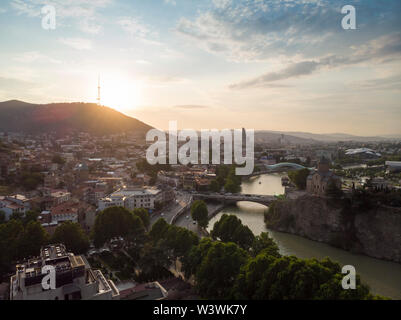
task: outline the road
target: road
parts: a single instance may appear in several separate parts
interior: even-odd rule
[[[191,231],[192,231],[200,236],[204,236],[200,232],[197,224],[194,224],[189,212],[188,213],[183,215],[179,217],[175,224],[175,225],[186,228]],[[209,219],[213,216],[216,211],[220,211],[224,206],[218,203],[207,203],[208,210],[209,214]]]
[[[159,214],[153,214],[151,217],[150,222],[151,226],[160,218],[166,219],[165,220],[169,223],[170,223],[172,218],[183,208],[189,203],[191,196],[191,194],[177,191],[176,196],[176,202],[171,204],[163,209]]]

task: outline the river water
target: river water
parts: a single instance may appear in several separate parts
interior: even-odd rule
[[[210,220],[209,228],[212,228],[215,222],[224,214],[234,214],[257,235],[263,232],[268,231],[270,235],[278,245],[282,255],[294,255],[300,258],[315,258],[320,259],[328,257],[342,265],[353,265],[363,281],[370,286],[372,292],[395,299],[401,299],[401,264],[384,261],[353,253],[332,247],[326,244],[306,239],[299,236],[269,230],[265,227],[263,214],[267,207],[258,204],[249,202],[238,202],[236,206],[227,207]],[[260,176],[254,177],[242,182],[242,192],[248,194],[280,195],[284,193],[284,189],[281,184],[281,174],[268,174]]]

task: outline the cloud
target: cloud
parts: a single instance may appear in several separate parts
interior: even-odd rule
[[[313,73],[324,68],[334,68],[357,64],[372,61],[379,63],[385,63],[396,60],[401,60],[401,33],[397,32],[391,35],[388,35],[375,39],[360,47],[354,47],[352,54],[346,56],[336,55],[330,55],[322,57],[318,59],[302,61],[290,64],[282,70],[275,72],[269,72],[255,78],[235,84],[230,85],[230,89],[243,89],[253,87],[263,87],[270,86],[272,82],[305,76]]]
[[[25,15],[29,17],[38,17],[42,16],[41,10],[44,5],[52,5],[56,8],[57,22],[58,27],[68,21],[65,25],[69,25],[72,20],[80,30],[86,33],[94,34],[99,33],[102,28],[99,19],[99,15],[98,10],[106,7],[113,3],[113,0],[71,0],[67,1],[63,0],[54,0],[50,1],[46,0],[11,0],[11,7],[20,15]]]
[[[130,17],[123,17],[117,20],[117,24],[121,26],[123,30],[124,30],[135,38],[142,39],[149,41],[148,37],[155,34],[151,31],[148,26],[141,22],[138,18]]]
[[[401,3],[396,0],[388,0],[385,5],[380,5],[373,1],[362,1],[350,0],[346,4],[354,4],[357,9],[358,30],[353,33],[341,28],[341,21],[343,16],[340,11],[344,3],[339,0],[288,0],[284,1],[272,0],[258,0],[240,1],[214,0],[212,8],[201,11],[195,18],[181,18],[176,26],[176,32],[206,51],[214,54],[223,56],[231,61],[263,61],[282,55],[290,58],[300,54],[306,57],[311,57],[317,54],[323,54],[329,47],[339,51],[347,51],[352,44],[357,45],[400,28],[401,24],[398,13],[401,9]]]
[[[382,78],[372,79],[356,82],[351,83],[351,86],[356,89],[372,91],[370,90],[394,90],[399,91],[401,87],[401,74],[391,76]]]
[[[91,50],[92,48],[92,43],[90,40],[82,38],[60,38],[58,41],[61,43],[70,47],[77,50]]]
[[[19,54],[18,54],[12,59],[15,61],[22,63],[30,63],[34,62],[41,61],[49,62],[57,64],[61,63],[60,61],[49,57],[37,51],[28,51],[30,52],[26,52]]]

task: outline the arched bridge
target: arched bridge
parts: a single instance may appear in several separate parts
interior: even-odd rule
[[[283,163],[279,163],[272,165],[264,165],[265,170],[257,171],[247,176],[248,177],[271,173],[276,172],[280,172],[292,170],[299,170],[307,168],[304,166],[296,163],[282,162]],[[315,169],[313,168],[308,168],[310,170]]]
[[[263,205],[268,206],[274,201],[276,200],[276,196],[266,195],[262,195],[240,194],[229,194],[209,193],[193,193],[193,200],[215,200],[220,201],[226,203],[242,201],[246,201],[258,203]]]

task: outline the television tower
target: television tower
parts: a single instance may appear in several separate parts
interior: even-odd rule
[[[101,105],[101,96],[100,94],[101,90],[100,83],[100,74],[98,77],[98,94],[97,101],[98,105]]]

